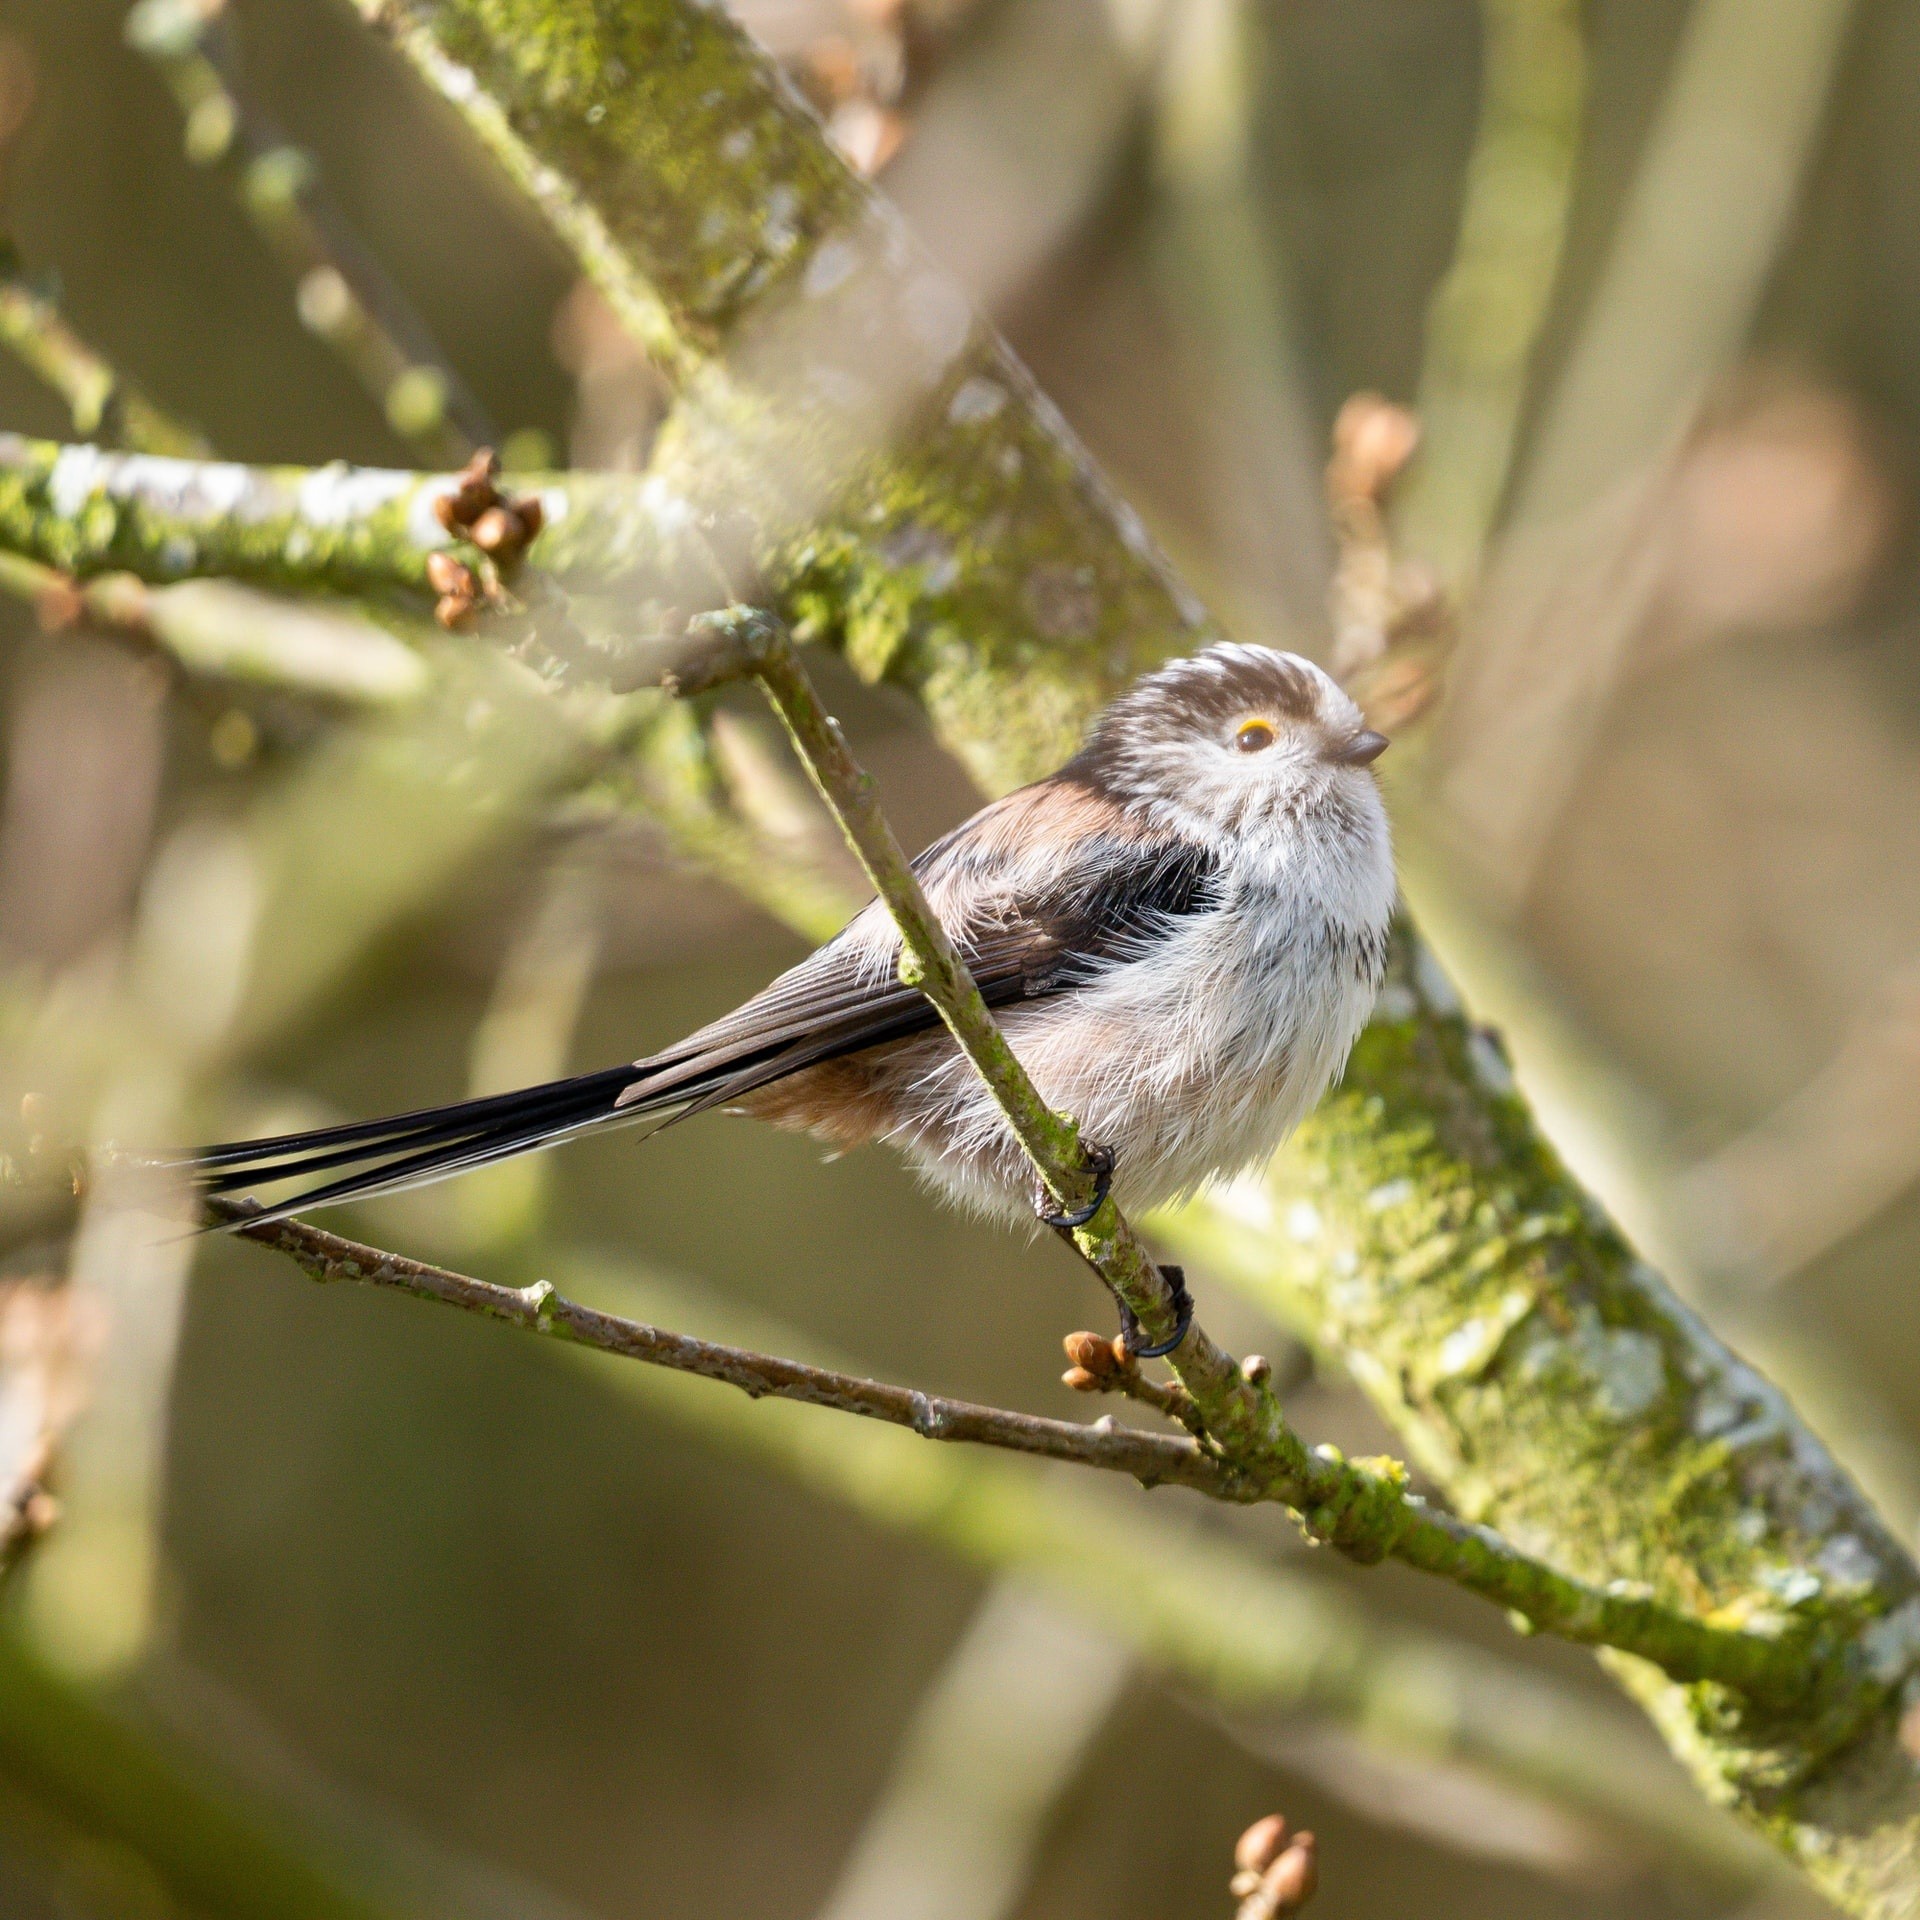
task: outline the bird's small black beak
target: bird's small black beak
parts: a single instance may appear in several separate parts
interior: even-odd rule
[[[1368,729],[1357,733],[1331,751],[1327,757],[1340,765],[1357,767],[1370,766],[1390,745],[1388,738],[1379,732]]]

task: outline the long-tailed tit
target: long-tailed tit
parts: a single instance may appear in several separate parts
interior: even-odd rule
[[[922,886],[1043,1097],[1101,1147],[1122,1206],[1145,1210],[1265,1158],[1306,1114],[1341,1069],[1380,986],[1395,888],[1387,820],[1370,766],[1387,744],[1328,675],[1299,657],[1265,648],[1223,644],[1150,674],[1103,712],[1080,753],[1057,773],[984,808],[914,861]],[[270,1218],[424,1183],[614,1125],[720,1107],[809,1132],[841,1149],[879,1138],[898,1143],[933,1185],[980,1212],[1030,1222],[1036,1209],[1032,1171],[992,1099],[921,994],[898,980],[898,936],[878,901],[823,946],[726,1016],[648,1059],[523,1090],[388,1118],[209,1148],[194,1157],[207,1192],[229,1192],[296,1179],[318,1183],[270,1208]]]

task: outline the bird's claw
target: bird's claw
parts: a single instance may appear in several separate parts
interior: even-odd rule
[[[1190,1329],[1194,1315],[1194,1303],[1186,1285],[1183,1266],[1162,1263],[1158,1270],[1168,1284],[1176,1316],[1176,1328],[1171,1337],[1157,1344],[1145,1345],[1140,1343],[1141,1330],[1136,1316],[1125,1300],[1116,1297],[1122,1319],[1121,1343],[1130,1358],[1137,1360],[1165,1357],[1179,1347]]]
[[[1092,1199],[1082,1207],[1066,1211],[1053,1211],[1052,1195],[1036,1180],[1035,1211],[1041,1223],[1057,1231],[1069,1231],[1088,1224],[1098,1212],[1110,1194],[1116,1159],[1111,1150],[1091,1143],[1083,1143],[1083,1150],[1094,1175],[1095,1187]]]

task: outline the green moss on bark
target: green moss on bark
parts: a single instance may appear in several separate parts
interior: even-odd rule
[[[265,469],[98,451],[0,435],[0,546],[78,576],[124,570],[156,584],[211,574],[294,588],[356,592],[396,587],[426,588],[426,554],[446,539],[431,515],[431,495],[438,487],[429,477],[367,469]]]
[[[1573,1575],[1685,1608],[1717,1623],[1801,1635],[1829,1679],[1790,1712],[1760,1712],[1718,1686],[1675,1687],[1637,1661],[1612,1661],[1707,1787],[1791,1848],[1821,1883],[1871,1914],[1912,1912],[1920,1884],[1904,1866],[1867,1897],[1857,1848],[1907,1862],[1920,1839],[1912,1763],[1890,1742],[1920,1640],[1920,1586],[1910,1559],[1775,1388],[1721,1345],[1598,1211],[1536,1130],[1493,1036],[1471,1024],[1416,939],[1402,930],[1386,992],[1342,1082],[1263,1181],[1168,1224],[1189,1251],[1221,1263],[1348,1369],[1459,1508]],[[1857,1798],[1856,1771],[1870,1751],[1887,1770],[1872,1801]]]

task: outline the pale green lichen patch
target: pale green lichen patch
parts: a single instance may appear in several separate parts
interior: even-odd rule
[[[790,283],[822,236],[858,216],[865,192],[827,146],[806,107],[722,8],[635,0],[359,0],[364,12],[397,32],[429,34],[445,64],[430,75],[458,107],[471,108],[470,88],[494,105],[525,152],[516,172],[536,165],[556,175],[547,192],[563,190],[590,209],[627,270],[644,280],[686,346],[712,351],[765,297]]]
[[[447,483],[405,473],[354,468],[266,469],[103,452],[0,435],[0,547],[80,576],[123,570],[157,583],[212,573],[262,584],[350,591],[426,586],[426,553],[447,539],[430,512],[433,498]]]

